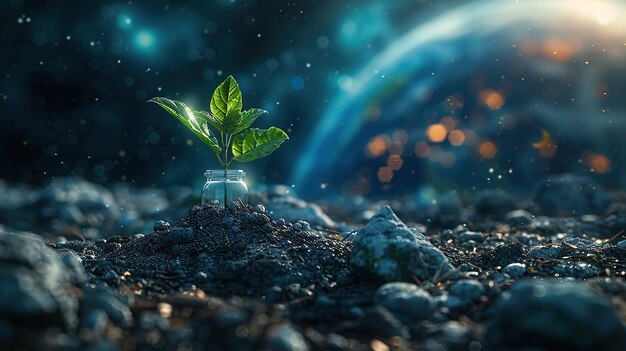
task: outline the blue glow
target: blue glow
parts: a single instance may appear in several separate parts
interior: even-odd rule
[[[132,25],[132,20],[129,16],[124,14],[125,15],[120,15],[118,18],[118,26],[122,29],[127,29],[131,27]]]
[[[301,90],[304,88],[305,84],[303,77],[299,76],[293,76],[291,80],[291,88],[294,90]]]
[[[147,30],[142,30],[137,33],[135,37],[135,41],[137,45],[140,49],[148,50],[153,48],[154,47],[156,43],[156,39],[155,35],[151,32]]]

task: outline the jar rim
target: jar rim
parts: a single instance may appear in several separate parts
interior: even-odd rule
[[[242,170],[233,170],[215,169],[211,169],[209,170],[205,170],[204,176],[206,177],[213,176],[225,176],[223,175],[230,176],[245,176],[245,172]]]

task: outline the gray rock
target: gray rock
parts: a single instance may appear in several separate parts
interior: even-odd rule
[[[512,226],[523,226],[531,224],[533,220],[534,216],[530,213],[528,211],[519,209],[520,210],[515,210],[507,213],[504,218],[507,223]]]
[[[132,321],[132,314],[129,307],[123,302],[124,298],[118,295],[118,293],[103,287],[86,287],[84,293],[84,298],[81,305],[81,309],[87,313],[87,311],[101,310],[113,321],[117,324],[122,325],[129,325]]]
[[[561,257],[561,252],[560,248],[555,246],[541,245],[536,245],[529,250],[526,256],[530,258],[551,259],[556,259]]]
[[[290,325],[282,325],[275,330],[270,337],[267,343],[267,349],[275,351],[305,351],[309,350],[309,347],[301,333],[297,331]]]
[[[512,278],[514,279],[518,279],[522,277],[526,274],[527,270],[525,265],[521,263],[511,263],[505,267],[503,271]]]
[[[601,247],[593,242],[593,241],[582,238],[576,237],[574,238],[567,238],[562,241],[565,244],[577,247],[578,248],[594,248],[598,249]]]
[[[617,244],[617,246],[622,247],[626,247],[626,240],[621,240],[623,241],[619,241]]]
[[[534,201],[541,209],[545,214],[553,216],[579,216],[585,214],[602,214],[607,208],[610,202],[607,194],[592,180],[584,176],[567,174],[549,176],[543,179],[536,192],[534,197]]]
[[[462,233],[459,236],[459,240],[462,242],[468,242],[473,241],[477,243],[483,243],[484,241],[484,236],[483,234],[478,232],[467,231]]]
[[[153,229],[156,233],[156,231],[166,230],[170,228],[171,226],[171,224],[170,223],[163,220],[159,220],[155,222]]]
[[[72,328],[76,325],[78,304],[77,299],[68,292],[76,277],[72,277],[72,272],[44,243],[38,236],[30,235],[0,233],[0,320],[10,320],[16,323],[32,326],[39,325],[56,325],[63,328]]]
[[[594,292],[587,284],[577,281],[562,281],[555,279],[544,280],[522,280],[515,284],[510,291],[501,296],[495,307],[493,316],[488,322],[486,335],[489,349],[497,350],[508,349],[520,349],[524,347],[539,347],[551,350],[595,350],[599,348],[606,351],[626,350],[626,330],[617,313],[610,301]]]
[[[350,261],[351,266],[358,272],[371,278],[388,282],[397,281],[413,281],[414,277],[424,281],[433,279],[437,274],[442,275],[454,269],[444,254],[430,243],[424,235],[414,228],[409,228],[397,217],[389,206],[384,206],[373,216],[365,227],[358,231],[353,241],[353,246]]]
[[[432,313],[434,305],[434,301],[430,294],[424,289],[414,284],[402,282],[392,282],[381,286],[377,291],[374,297],[374,302],[385,307],[400,319],[410,321],[418,321],[428,319]]]
[[[317,225],[328,228],[334,228],[338,226],[318,205],[301,200],[292,196],[278,196],[270,199],[266,204],[267,208],[272,211],[273,218],[282,218],[289,222],[296,222],[300,220],[306,221],[314,225]]]
[[[486,291],[485,287],[477,281],[469,279],[466,279],[458,281],[451,286],[449,292],[451,296],[456,296],[461,300],[463,304],[467,305],[480,299],[480,298]]]

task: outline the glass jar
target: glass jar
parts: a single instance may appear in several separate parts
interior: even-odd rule
[[[248,200],[248,190],[247,186],[243,180],[245,173],[241,170],[206,170],[204,174],[207,180],[202,190],[202,205],[209,205],[227,206],[234,203],[237,199],[247,204]]]

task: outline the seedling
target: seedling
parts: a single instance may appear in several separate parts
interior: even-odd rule
[[[210,111],[193,111],[183,102],[162,97],[151,98],[148,102],[156,103],[181,122],[188,128],[214,152],[219,162],[224,168],[224,175],[233,161],[248,162],[267,156],[276,150],[288,137],[284,131],[276,127],[266,129],[250,128],[256,119],[268,112],[254,107],[242,112],[242,95],[238,83],[231,75],[214,90],[210,105]],[[224,206],[227,207],[228,187],[224,181]]]
[[[220,164],[227,170],[233,161],[244,162],[249,162],[269,155],[277,149],[288,137],[284,131],[276,127],[271,127],[267,129],[250,128],[257,118],[267,113],[264,109],[252,108],[242,112],[242,94],[238,84],[232,76],[231,75],[215,89],[210,104],[210,111],[193,111],[183,102],[162,97],[157,97],[147,100],[160,106],[186,126],[215,153]]]

